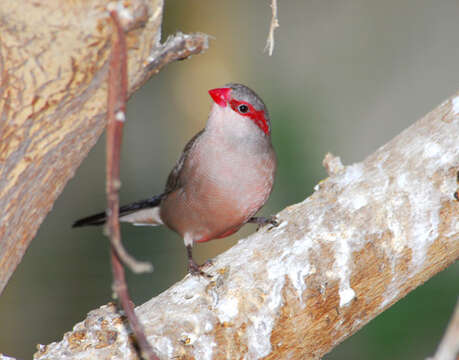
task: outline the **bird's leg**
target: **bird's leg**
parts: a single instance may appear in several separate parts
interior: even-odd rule
[[[279,224],[279,222],[275,216],[270,216],[268,217],[253,217],[249,218],[248,223],[254,223],[259,225],[258,229],[259,228],[267,224],[269,224],[273,226],[273,227],[277,227]]]
[[[209,264],[212,264],[212,262],[208,260],[207,262],[201,265],[197,264],[194,260],[192,256],[192,245],[186,245],[188,260],[188,270],[191,275],[196,275],[203,276],[209,278],[213,277],[212,276],[206,273],[201,270],[202,268],[203,267]]]

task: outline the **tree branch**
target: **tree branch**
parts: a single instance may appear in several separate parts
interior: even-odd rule
[[[301,203],[289,207],[277,214],[282,223],[275,229],[264,228],[238,244],[217,258],[207,272],[215,276],[210,280],[189,276],[166,291],[136,309],[151,344],[161,359],[222,358],[274,359],[287,358],[318,359],[405,295],[459,258],[459,203],[454,197],[459,159],[457,140],[459,129],[458,93],[454,99],[448,100],[359,164],[342,167],[337,159],[329,156],[326,163],[332,175],[318,185],[314,194]],[[136,355],[122,321],[111,305],[90,312],[85,321],[78,324],[60,342],[41,347],[35,358],[93,358],[134,359]]]

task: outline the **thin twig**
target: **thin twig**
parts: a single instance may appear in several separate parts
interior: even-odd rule
[[[118,191],[120,187],[120,167],[119,163],[121,148],[123,126],[126,116],[127,84],[127,54],[125,37],[124,32],[119,20],[116,9],[109,12],[116,26],[117,31],[114,34],[112,53],[109,72],[108,105],[107,145],[107,180],[106,189],[108,201],[108,208],[109,220],[107,224],[107,230],[117,254],[122,262],[130,268],[135,273],[151,272],[153,268],[149,262],[139,262],[127,253],[122,244],[120,235],[118,215],[119,211],[119,204]]]
[[[142,72],[136,75],[132,82],[131,93],[135,91],[139,88],[152,76],[158,73],[166,65],[174,61],[183,60],[187,58],[201,53],[208,49],[209,43],[209,36],[202,33],[186,34],[179,32],[178,33],[170,37],[162,44],[156,47],[147,59]]]
[[[277,0],[272,0],[271,6],[272,10],[272,17],[269,31],[266,43],[265,50],[266,51],[268,51],[269,56],[273,56],[272,55],[274,48],[275,43],[274,36],[274,32],[277,27],[279,27],[278,15],[277,6]]]
[[[124,31],[122,27],[116,10],[111,10],[110,14],[116,31],[113,32],[112,49],[109,72],[108,83],[107,110],[108,117],[107,134],[107,182],[106,187],[108,207],[108,233],[110,237],[112,269],[113,273],[113,289],[119,300],[134,333],[141,355],[147,359],[152,360],[158,359],[154,352],[145,335],[141,324],[134,311],[134,305],[131,301],[126,283],[123,262],[137,272],[151,269],[151,265],[147,263],[140,263],[126,253],[122,245],[119,224],[119,203],[118,192],[120,185],[120,155],[123,125],[125,120],[127,93],[127,52]]]

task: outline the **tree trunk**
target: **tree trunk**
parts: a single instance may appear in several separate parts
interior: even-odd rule
[[[106,123],[106,84],[112,27],[105,0],[74,1],[48,0],[44,1],[18,0],[0,1],[0,294],[4,288],[55,200],[103,131]],[[191,54],[197,54],[207,47],[207,38],[202,34],[190,35],[179,34],[162,45],[160,41],[163,0],[132,0],[124,3],[128,7],[120,10],[127,24],[129,90],[130,95],[171,60],[184,59]]]

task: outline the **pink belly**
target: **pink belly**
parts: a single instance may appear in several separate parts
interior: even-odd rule
[[[213,239],[226,237],[238,231],[241,226],[262,207],[268,198],[272,188],[276,164],[274,152],[270,148],[265,155],[255,154],[241,147],[232,150],[228,153],[223,152],[221,147],[215,146],[210,149],[204,148],[196,150],[195,158],[188,163],[183,175],[186,180],[183,187],[170,195],[163,202],[161,206],[161,218],[166,225],[184,237],[186,233],[195,242],[205,242]]]

